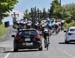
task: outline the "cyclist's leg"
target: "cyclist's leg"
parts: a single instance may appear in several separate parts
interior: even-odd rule
[[[47,36],[47,43],[49,44],[50,43],[49,40],[49,36]]]
[[[50,43],[50,40],[48,35],[48,43]]]
[[[44,46],[46,49],[47,45],[47,39],[44,39],[44,44],[45,44]]]
[[[48,34],[44,34],[44,40],[45,48],[48,48],[49,41],[49,37]]]
[[[44,33],[43,37],[44,35],[44,47],[46,47],[46,37]]]
[[[46,42],[46,47],[48,51],[49,42],[49,39],[47,35]]]
[[[45,45],[45,48],[49,47],[48,46],[48,42],[47,35],[44,40],[46,41],[44,41]]]
[[[48,44],[50,44],[50,38],[48,38],[52,35],[50,33],[52,32],[48,33],[47,37],[48,41]]]

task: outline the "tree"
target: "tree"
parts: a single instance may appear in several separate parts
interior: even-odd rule
[[[51,5],[52,5],[49,11],[49,17],[61,18],[62,10],[62,8],[59,1],[57,0],[53,0]]]
[[[46,8],[43,9],[42,18],[46,19],[47,17],[47,13],[45,9]]]
[[[66,22],[68,23],[72,23],[70,22],[75,21],[75,4],[72,3],[72,4],[63,5],[63,9],[65,10],[65,15],[66,15],[68,16],[63,18],[66,18]]]
[[[15,0],[0,0],[0,24],[3,22],[1,22],[4,17],[8,16],[7,12],[13,11],[11,10],[15,7],[13,6],[19,1]]]
[[[30,19],[31,18],[29,13],[27,8],[24,13],[24,20],[25,18]]]
[[[39,12],[40,12],[39,8],[37,8],[37,18],[41,18],[38,16],[40,16]]]

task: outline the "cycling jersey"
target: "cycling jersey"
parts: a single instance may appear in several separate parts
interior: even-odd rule
[[[44,32],[48,32],[48,28],[44,28]]]
[[[44,36],[45,38],[45,36],[49,36],[49,32],[48,28],[44,28],[43,30]]]

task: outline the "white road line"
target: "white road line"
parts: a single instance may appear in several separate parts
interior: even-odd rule
[[[5,57],[3,58],[8,58],[8,56],[12,53],[7,53]]]
[[[8,58],[8,56],[12,53],[7,53],[4,58]],[[13,50],[12,48],[11,51]]]
[[[58,48],[60,51],[64,53],[68,56],[72,58],[75,58],[75,56],[72,55],[66,51],[61,48]]]

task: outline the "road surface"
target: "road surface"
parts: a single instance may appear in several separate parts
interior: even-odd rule
[[[48,51],[44,48],[43,47],[43,51],[31,50],[21,50],[18,52],[13,52],[13,37],[12,39],[11,35],[16,33],[12,31],[14,30],[11,28],[8,38],[9,38],[9,40],[2,42],[0,42],[0,58],[75,58],[75,44],[73,43],[69,44],[65,44],[64,41],[65,37],[65,33],[63,31],[56,35],[54,34],[50,37],[50,41],[49,50]]]

